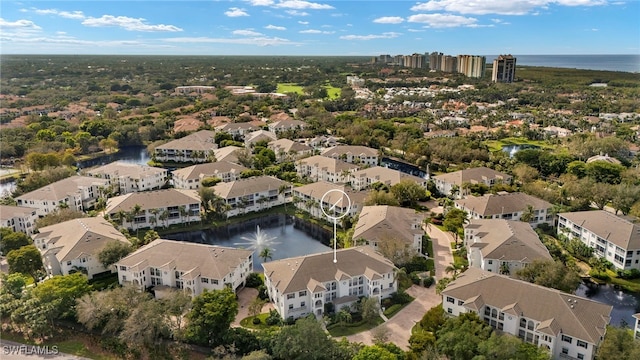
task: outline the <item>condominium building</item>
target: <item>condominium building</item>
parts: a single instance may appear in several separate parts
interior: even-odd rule
[[[500,183],[506,184],[510,184],[512,180],[512,176],[486,167],[476,167],[438,175],[433,177],[436,188],[442,195],[451,195],[455,198],[459,199],[470,194],[470,190],[464,184],[484,184],[490,187]]]
[[[471,312],[475,313],[488,324],[499,331],[516,336],[522,340],[548,350],[552,359],[593,359],[605,335],[607,325],[609,325],[612,307],[595,301],[494,273],[471,267],[461,274],[442,291],[443,307],[446,312],[453,316]]]
[[[166,184],[168,171],[166,169],[136,164],[128,163],[121,161],[117,161],[109,164],[85,171],[87,175],[107,180],[109,185],[113,185],[116,191],[121,194],[125,194],[135,192],[160,189]]]
[[[291,184],[272,176],[258,176],[225,183],[219,183],[212,187],[213,191],[224,200],[229,207],[226,217],[230,217],[249,212],[254,212],[259,211],[283,204],[291,201]]]
[[[500,55],[496,60],[495,58],[493,62],[492,75],[492,82],[510,83],[515,81],[516,62],[516,58],[511,55]]]
[[[311,313],[320,318],[324,313],[325,304],[332,303],[335,309],[340,309],[344,306],[350,306],[358,301],[359,297],[372,297],[380,301],[397,291],[397,281],[395,277],[396,267],[387,259],[366,245],[344,249],[340,249],[336,253],[334,263],[334,252],[328,252],[286,259],[263,263],[265,278],[265,283],[271,301],[283,319],[303,317]]]
[[[162,162],[190,162],[197,163],[210,161],[214,151],[217,147],[214,136],[216,132],[208,130],[202,130],[158,146],[154,150],[155,159]]]
[[[253,272],[253,251],[243,249],[161,239],[157,239],[128,255],[116,263],[119,283],[123,285],[133,285],[142,291],[151,287],[157,299],[161,298],[168,289],[179,289],[192,296],[197,296],[206,290],[222,290],[226,285],[235,291],[245,284],[247,276]]]
[[[592,248],[595,256],[608,260],[618,269],[622,270],[635,269],[640,269],[640,225],[604,210],[596,210],[594,211],[586,211],[563,213],[558,214],[558,234],[563,234],[571,239],[575,238]]]
[[[483,77],[486,67],[486,59],[484,56],[462,55],[457,55],[457,67],[458,72],[463,74],[468,77],[477,78]]]
[[[384,242],[393,242],[399,240],[407,248],[418,254],[422,253],[422,243],[424,232],[422,225],[425,217],[412,209],[383,205],[376,206],[364,206],[358,218],[353,235],[353,239],[358,243],[363,240],[371,247],[375,250],[379,250],[385,246]],[[397,246],[398,251],[402,250],[402,246]]]
[[[199,189],[203,179],[210,178],[218,178],[223,182],[230,182],[240,179],[240,174],[248,168],[238,164],[226,161],[216,161],[218,162],[199,164],[193,165],[185,168],[174,170],[172,173],[174,188],[195,190]]]
[[[299,142],[284,138],[283,138],[273,141],[268,144],[268,148],[274,151],[276,158],[278,162],[287,161],[292,161],[312,154],[313,148],[309,146]]]
[[[58,181],[17,197],[17,205],[26,207],[35,208],[38,216],[43,216],[58,209],[62,205],[80,211],[92,207],[99,196],[101,196],[102,190],[108,186],[107,180],[84,176],[73,176]]]
[[[350,183],[353,188],[357,190],[368,189],[373,183],[381,183],[390,186],[396,185],[402,181],[412,181],[426,189],[427,185],[427,180],[410,174],[404,173],[400,171],[379,166],[372,167],[356,171],[351,174]]]
[[[547,249],[540,240],[538,235],[529,223],[518,221],[498,219],[473,219],[464,225],[464,242],[470,267],[476,267],[491,272],[496,272],[502,274],[511,275],[536,260],[553,260]]]
[[[295,162],[296,171],[300,177],[307,178],[313,181],[325,181],[335,183],[347,183],[350,179],[351,174],[360,168],[357,165],[334,158],[324,156],[316,155]]]
[[[5,227],[10,229],[15,232],[21,232],[30,235],[34,232],[35,222],[38,219],[37,210],[33,208],[20,206],[0,205],[0,227]]]
[[[523,214],[527,213],[530,218],[529,223],[535,227],[544,223],[549,225],[553,225],[552,204],[543,200],[524,193],[517,192],[511,193],[502,192],[497,194],[487,194],[483,196],[469,196],[464,199],[454,201],[456,208],[466,211],[470,219],[495,219],[520,220]]]
[[[120,242],[126,245],[131,245],[130,241],[110,223],[102,217],[79,218],[40,228],[38,233],[33,235],[34,244],[41,252],[45,269],[48,275],[66,275],[76,272],[84,272],[90,280],[94,275],[110,271],[102,265],[98,258],[98,254],[111,242]]]
[[[363,191],[356,191],[345,185],[332,183],[324,181],[320,181],[296,187],[293,187],[292,192],[295,206],[299,209],[307,211],[312,217],[326,219],[326,215],[322,211],[322,205],[326,209],[335,205],[335,210],[339,213],[345,213],[349,216],[354,217],[358,215],[362,209],[367,193]],[[344,192],[349,197],[348,201],[339,191]],[[324,200],[324,204],[320,203]]]
[[[443,53],[433,52],[429,55],[429,66],[430,70],[441,70],[443,61],[444,55]]]
[[[345,161],[349,163],[356,164],[362,166],[376,166],[379,162],[379,154],[378,150],[369,147],[357,145],[340,145],[327,149],[321,153],[322,156],[328,157]]]

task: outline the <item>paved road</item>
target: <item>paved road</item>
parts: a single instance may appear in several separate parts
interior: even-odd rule
[[[26,345],[2,339],[0,339],[0,359],[5,360],[25,360],[44,359],[67,360],[90,360],[86,358],[73,355],[58,352],[57,348],[53,346],[46,347],[42,346],[38,346]]]
[[[373,337],[381,329],[387,333],[388,341],[395,344],[404,350],[408,350],[409,346],[408,341],[411,335],[411,330],[417,321],[418,322],[429,309],[441,303],[441,297],[435,294],[435,285],[428,288],[414,285],[410,288],[406,292],[416,299],[405,307],[388,321],[371,330],[348,336],[348,341],[369,345],[373,344]]]

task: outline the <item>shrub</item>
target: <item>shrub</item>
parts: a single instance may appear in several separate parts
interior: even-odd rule
[[[294,325],[295,323],[295,318],[294,320],[293,316],[289,316],[286,320],[285,324],[288,325]]]
[[[424,287],[429,288],[435,281],[433,277],[432,276],[428,276],[428,277],[423,278],[423,283]]]
[[[591,270],[589,274],[591,276],[594,278],[605,281],[609,281],[610,280],[610,276],[605,272],[600,272],[593,270]]]
[[[256,325],[260,324],[261,322],[260,318],[256,317],[254,317],[252,321],[253,324]]]
[[[404,291],[399,291],[392,294],[391,294],[390,298],[393,304],[402,304],[400,305],[406,304],[412,301],[414,299]]]
[[[280,315],[276,310],[272,309],[273,310],[270,310],[269,315],[266,319],[265,322],[266,324],[271,326],[275,325],[279,325],[282,323],[282,319]]]
[[[391,316],[395,315],[402,307],[402,305],[400,304],[395,304],[390,307],[385,309],[383,313],[384,313],[384,315],[388,317]]]
[[[409,274],[409,278],[411,279],[412,283],[416,285],[420,285],[421,280],[418,274],[420,272],[413,272]]]
[[[636,269],[631,269],[627,270],[617,270],[617,276],[622,279],[636,279],[640,277],[640,270]]]
[[[257,289],[258,289],[258,297],[262,300],[268,300],[269,298],[267,289],[265,285],[263,284],[261,285],[259,285]]]
[[[250,273],[247,277],[245,286],[251,288],[258,288],[265,283],[263,281],[262,279],[258,273]]]

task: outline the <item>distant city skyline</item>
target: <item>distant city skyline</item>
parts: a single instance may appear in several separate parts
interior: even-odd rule
[[[321,55],[368,56],[439,52],[454,55],[462,54],[483,55],[492,54],[545,55],[640,54],[640,27],[638,23],[640,0],[491,0],[363,1],[250,0],[166,1],[5,1],[0,2],[0,54],[77,54],[160,55]]]

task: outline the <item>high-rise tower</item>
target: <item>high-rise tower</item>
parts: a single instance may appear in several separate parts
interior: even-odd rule
[[[511,55],[499,55],[497,59],[494,59],[493,63],[492,76],[492,82],[512,83],[515,79],[516,63],[516,58]]]

